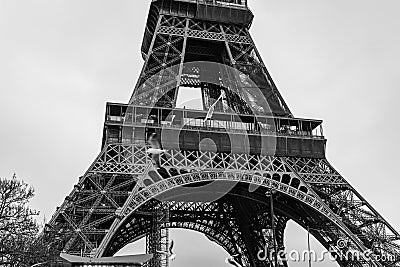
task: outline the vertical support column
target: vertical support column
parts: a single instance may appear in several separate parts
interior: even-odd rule
[[[226,80],[230,82],[229,85],[229,89],[240,97],[239,99],[230,97],[227,97],[228,105],[232,108],[238,113],[243,113],[250,112],[246,110],[242,110],[245,105],[242,105],[245,103],[240,103],[240,101],[242,101],[247,98],[246,97],[241,89],[240,83],[237,82],[241,80],[238,74],[239,72],[233,72],[229,70],[226,70],[225,73],[228,77],[228,79],[224,79],[224,81]],[[225,31],[223,26],[219,24],[220,30],[224,36],[224,42],[226,51],[229,59],[229,63],[231,63],[227,66],[237,69],[236,62],[234,58],[231,50],[229,46],[229,42]],[[228,85],[223,84],[226,86]],[[233,75],[234,77],[231,76]]]
[[[186,53],[186,49],[188,37],[189,25],[190,21],[187,17],[186,21],[184,37],[182,52],[181,56],[181,60],[179,68],[179,72],[177,82],[177,87],[175,93],[174,101],[174,105],[172,106],[176,107],[176,103],[179,90],[179,87],[181,83],[182,76],[184,64],[185,57]]]
[[[228,41],[226,37],[226,34],[224,30],[222,25],[220,25],[220,29],[224,36],[224,41],[227,52],[231,61],[232,66],[235,66],[236,63],[234,59],[231,51],[229,45]]]
[[[188,33],[188,18],[173,17],[160,14],[158,20],[151,44],[150,45],[140,77],[129,103],[138,105],[149,106],[157,105],[170,108],[174,107],[176,103],[177,89],[180,83],[184,60]]]
[[[257,253],[262,245],[261,231],[258,236],[257,230],[262,230],[262,228],[259,224],[258,220],[256,216],[251,216],[256,214],[255,210],[250,206],[248,201],[231,198],[230,200],[232,204],[233,210],[236,219],[238,224],[240,233],[243,240],[245,244],[247,252],[247,258],[249,262],[249,266],[254,267],[261,267],[265,265],[258,257]]]
[[[169,207],[167,204],[161,203],[153,211],[153,223],[151,233],[147,235],[146,240],[146,252],[154,255],[152,260],[147,264],[147,267],[169,267],[169,257],[167,254],[159,253],[160,252],[169,252],[169,231],[166,227],[169,221]]]
[[[144,63],[139,77],[136,85],[134,89],[134,92],[142,85],[143,79],[145,75],[145,71],[147,67],[149,60],[151,56],[154,45],[157,35],[163,16],[159,16],[155,30],[151,43],[149,50],[145,58],[145,62]],[[134,95],[132,95],[132,97],[129,102],[130,104],[132,101],[132,99]]]
[[[274,251],[274,266],[277,267],[278,267],[278,253],[276,237],[276,231],[275,226],[276,228],[275,222],[274,203],[274,195],[273,197],[274,192],[271,190],[269,197],[270,199],[271,218],[272,234],[272,239]]]
[[[274,114],[289,116],[292,116],[289,108],[278,90],[261,58],[254,42],[247,28],[238,29],[239,31],[246,35],[248,41],[245,43],[238,41],[232,41],[227,38],[227,34],[224,30],[224,26],[220,25],[221,30],[225,37],[225,45],[232,67],[248,75],[259,88],[264,95],[268,102],[269,107]],[[265,113],[267,111],[263,106]]]

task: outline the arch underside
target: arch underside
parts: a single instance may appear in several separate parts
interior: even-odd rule
[[[178,200],[165,199],[171,207],[171,219],[169,227],[186,228],[202,232],[222,246],[225,250],[234,255],[238,248],[244,252],[253,247],[253,255],[256,245],[266,241],[261,236],[258,229],[268,229],[269,216],[269,202],[264,194],[271,189],[278,191],[274,198],[277,220],[293,220],[304,228],[310,227],[313,235],[327,248],[335,245],[338,239],[348,240],[351,248],[361,250],[350,238],[356,239],[367,249],[372,249],[379,253],[389,253],[399,256],[398,237],[388,224],[324,159],[283,158],[271,156],[258,156],[204,152],[167,151],[165,158],[161,160],[161,168],[154,167],[145,157],[145,148],[138,146],[118,146],[110,145],[105,148],[91,168],[82,178],[49,223],[55,228],[59,227],[70,234],[63,251],[77,253],[82,250],[98,257],[115,253],[121,247],[146,234],[151,225],[151,220],[146,212],[159,203],[154,201],[164,194],[168,198],[179,188],[204,182],[234,183],[232,190],[218,202],[185,203]],[[261,223],[253,226],[256,233],[246,234],[243,229],[234,233],[235,225],[229,226],[226,220],[212,220],[211,215],[207,215],[206,208],[219,203],[226,208],[233,204],[240,215],[242,209],[233,196],[237,196],[245,207],[260,207],[248,214],[234,217],[247,218],[251,221],[232,221],[239,225],[245,225],[256,221]],[[119,152],[114,158],[104,156],[110,149]],[[277,227],[278,242],[283,239],[283,227]],[[246,253],[244,263],[254,260],[250,253]],[[378,264],[374,266],[399,266],[397,261],[389,264]],[[132,158],[127,158],[127,147],[131,152]],[[207,222],[201,221],[203,210]],[[228,231],[230,235],[216,235]],[[223,202],[228,196],[233,200]],[[341,266],[350,266],[345,261]],[[370,266],[363,262],[360,266]],[[244,239],[251,236],[251,240]]]
[[[169,222],[162,226],[168,228],[180,228],[192,230],[205,234],[209,239],[222,247],[231,255],[242,255],[237,260],[245,266],[269,266],[269,261],[259,261],[257,255],[260,250],[265,248],[266,242],[270,248],[274,245],[262,232],[271,229],[270,201],[264,194],[268,191],[264,188],[260,188],[253,192],[249,192],[249,184],[240,183],[226,195],[214,202],[189,202],[171,199],[170,195],[179,196],[179,190],[169,194],[163,202],[153,199],[141,207],[138,212],[132,213],[130,218],[125,219],[125,224],[112,239],[104,256],[110,256],[126,245],[140,238],[149,233],[152,223],[152,212],[156,208],[169,209]],[[275,224],[278,249],[284,249],[284,230],[288,221],[292,220],[305,228],[320,229],[323,231],[312,233],[327,250],[337,240],[340,229],[334,228],[328,220],[309,207],[283,194],[275,194],[274,199]],[[148,213],[146,223],[139,222],[145,213]],[[337,262],[342,266],[352,266],[350,262]],[[332,241],[327,243],[327,232]],[[287,267],[287,262],[283,260],[281,264]],[[216,193],[210,191],[209,194]]]
[[[188,163],[187,159],[196,152],[186,152],[192,155],[182,155],[183,152],[172,151],[161,158],[161,168],[152,168],[148,170],[148,174],[142,182],[145,187],[133,194],[128,204],[128,210],[136,210],[154,196],[167,192],[185,185],[190,184],[207,181],[215,182],[215,181],[239,183],[240,182],[248,183],[253,185],[250,191],[255,189],[260,190],[273,189],[288,197],[297,200],[286,206],[286,210],[291,207],[295,206],[293,203],[298,202],[315,211],[316,215],[320,215],[317,221],[321,225],[316,225],[315,228],[326,227],[327,229],[319,234],[324,236],[323,241],[332,245],[332,241],[336,241],[341,238],[346,238],[346,229],[349,236],[348,230],[333,214],[321,199],[314,193],[310,187],[287,166],[282,158],[262,156],[238,155],[225,155],[222,153],[218,156],[208,152],[203,155],[195,155],[192,159],[198,159]],[[209,171],[205,170],[199,171],[195,167],[206,165],[207,158],[211,162],[211,166],[215,170]],[[250,261],[254,264],[258,261],[254,255],[249,255]],[[256,240],[248,240],[248,245],[260,243]],[[244,215],[242,214],[237,218],[251,218],[251,214]],[[301,225],[314,225],[317,223],[307,222]],[[241,220],[243,225],[249,224],[251,222]],[[180,169],[184,161],[186,164],[185,169]],[[125,220],[129,215],[129,211],[124,214]],[[102,247],[103,253],[107,252],[105,247]],[[118,224],[120,228],[125,223],[123,222]],[[250,198],[254,197],[254,192],[249,195]],[[113,228],[114,232],[118,232],[117,228]],[[248,238],[248,232],[243,235]],[[260,231],[260,228],[254,227]],[[229,193],[225,191],[221,193]],[[215,186],[213,189],[215,193]],[[170,194],[173,196],[177,194]]]

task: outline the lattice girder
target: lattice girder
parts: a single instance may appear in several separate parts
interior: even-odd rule
[[[298,158],[233,153],[168,150],[160,156],[159,162],[153,162],[147,153],[146,140],[137,141],[136,131],[132,136],[136,141],[108,137],[107,127],[125,127],[107,124],[106,122],[102,151],[48,223],[55,229],[62,228],[68,239],[65,243],[64,251],[73,254],[82,254],[98,257],[106,255],[111,256],[124,246],[145,236],[150,236],[148,243],[148,253],[167,248],[168,234],[166,228],[185,228],[203,233],[232,255],[241,255],[235,259],[247,267],[266,266],[256,258],[258,249],[266,242],[271,243],[271,238],[263,234],[263,230],[271,230],[270,199],[265,194],[274,192],[276,240],[280,248],[284,246],[284,230],[288,220],[293,220],[304,228],[309,228],[311,233],[327,249],[334,247],[340,239],[348,241],[348,247],[336,250],[333,255],[351,250],[362,252],[370,248],[376,255],[388,255],[398,257],[392,262],[338,260],[340,266],[400,266],[400,234],[324,159]],[[142,50],[145,62],[129,104],[138,106],[175,108],[180,86],[202,88],[203,104],[206,109],[212,105],[219,94],[224,95],[230,112],[245,114],[271,115],[285,119],[293,116],[270,75],[249,32],[250,20],[246,23],[228,24],[231,20],[212,19],[208,21],[200,20],[195,11],[193,1],[154,1],[151,7]],[[185,189],[201,186],[212,200],[208,201],[188,200]],[[152,267],[167,267],[168,263],[165,257],[148,264]],[[222,65],[215,69],[195,65],[201,60]],[[169,214],[163,220],[156,216],[159,208]],[[206,187],[220,184],[229,185],[228,189],[220,187]],[[253,97],[252,103],[245,102],[246,95]],[[174,199],[180,195],[186,196],[186,200]],[[268,107],[264,106],[261,99],[267,100]],[[203,76],[213,76],[208,80],[203,80]],[[282,265],[287,266],[287,262],[283,260]],[[244,6],[240,8],[251,12]]]
[[[330,165],[326,159],[316,159],[288,158],[286,160],[298,174],[306,180],[316,189],[319,194],[338,216],[352,231],[355,235],[359,236],[366,247],[378,255],[382,255],[397,258],[397,264],[398,264],[400,252],[400,235],[355,189]]]
[[[341,221],[325,204],[311,188],[306,182],[302,181],[300,177],[296,177],[295,173],[290,171],[290,166],[287,166],[284,159],[275,157],[244,155],[220,155],[221,159],[230,159],[222,164],[213,164],[216,155],[209,152],[188,152],[192,155],[198,153],[196,158],[201,159],[201,164],[196,160],[192,163],[188,158],[186,152],[182,151],[168,151],[162,159],[162,166],[166,170],[185,168],[187,169],[188,174],[178,176],[167,179],[158,174],[158,182],[154,183],[154,178],[158,171],[153,168],[147,172],[152,175],[143,176],[145,180],[152,181],[153,183],[137,192],[129,197],[130,203],[124,205],[122,217],[126,216],[148,200],[164,191],[189,183],[194,183],[202,181],[216,180],[220,180],[252,183],[257,186],[268,186],[288,195],[309,206],[328,217],[331,221],[341,229],[347,231],[347,236],[357,244],[363,246],[361,241],[355,236],[353,236],[351,232]],[[297,181],[292,183],[296,188],[284,183],[274,180],[274,174],[280,177],[290,177],[291,181]],[[215,172],[203,170],[215,169]],[[228,171],[233,168],[236,171]],[[118,224],[113,224],[116,228]],[[113,232],[115,228],[110,230]]]
[[[66,247],[66,251],[77,251],[77,246],[83,242],[87,252],[99,253],[106,240],[110,241],[122,219],[138,209],[150,199],[164,192],[183,185],[207,181],[228,181],[253,184],[249,187],[254,191],[259,187],[272,188],[311,208],[329,220],[336,236],[349,239],[353,238],[362,245],[363,249],[376,248],[391,255],[399,255],[398,235],[385,220],[370,209],[368,204],[329,164],[326,160],[281,158],[277,157],[192,151],[167,151],[161,159],[161,166],[170,177],[163,177],[147,156],[145,146],[114,144],[104,148],[85,176],[81,177],[79,182],[53,218],[51,223],[69,223],[73,237]],[[315,233],[320,235],[320,240],[332,240],[332,234]],[[100,173],[101,166],[110,166],[117,174],[104,167]],[[230,244],[226,249],[233,252],[234,245]],[[106,222],[108,229],[99,229]],[[121,169],[119,164],[125,164],[127,168]],[[185,170],[183,176],[180,170]]]
[[[120,239],[116,247],[111,247],[109,253],[112,254],[125,245],[139,239],[143,234],[150,231],[151,227],[147,227],[151,224],[150,220],[150,216],[147,224],[139,224],[134,222],[135,218],[153,207],[161,206],[169,208],[170,215],[168,223],[165,223],[164,227],[173,228],[183,228],[198,231],[211,236],[221,244],[223,244],[224,248],[229,252],[237,252],[234,244],[230,235],[235,235],[235,227],[232,223],[228,225],[224,225],[215,221],[215,214],[217,213],[227,217],[230,213],[218,213],[220,212],[216,204],[212,203],[200,203],[166,202],[162,203],[152,202],[146,205],[143,212],[139,212],[132,217],[132,222],[124,228],[123,233],[124,240]],[[146,213],[151,214],[151,211]]]
[[[105,149],[99,156],[96,161],[85,175],[79,179],[79,183],[75,185],[74,189],[66,199],[62,205],[56,212],[49,223],[49,225],[56,226],[60,224],[65,224],[69,225],[65,232],[69,232],[70,239],[65,244],[64,250],[74,254],[79,254],[83,253],[89,255],[98,245],[105,236],[110,224],[115,220],[117,210],[121,208],[126,201],[137,182],[135,174],[110,174],[109,171],[102,173],[92,171],[106,160],[108,165],[117,165],[116,159],[110,156],[103,156],[102,153],[108,149]],[[125,161],[121,156],[118,161]],[[120,146],[125,148],[127,146]]]
[[[227,25],[222,23],[208,22],[201,21],[191,18],[183,18],[166,15],[161,14],[158,20],[149,50],[145,58],[145,63],[141,74],[131,99],[129,103],[147,106],[159,106],[170,107],[174,106],[176,102],[177,92],[176,88],[183,85],[186,81],[182,74],[185,61],[185,56],[189,47],[187,45],[188,40],[197,40],[216,41],[225,45],[226,58],[223,59],[223,63],[230,66],[247,75],[249,79],[252,79],[264,95],[274,113],[285,116],[292,116],[288,107],[277,89],[260,57],[248,31],[245,26],[231,25]],[[226,87],[235,92],[238,89],[231,85]],[[270,112],[264,109],[260,109],[260,112]],[[238,100],[230,99],[229,102],[234,102]],[[250,93],[247,89],[242,88],[238,91],[246,90]],[[233,79],[223,79],[227,81]]]
[[[181,228],[193,230],[206,234],[210,239],[223,247],[226,251],[232,255],[240,254],[244,257],[239,257],[245,266],[250,266],[248,257],[250,248],[255,257],[258,253],[264,246],[261,235],[261,229],[271,227],[268,219],[259,221],[254,219],[265,216],[265,209],[258,205],[258,209],[254,216],[252,223],[261,224],[252,230],[250,234],[256,236],[255,240],[259,240],[259,245],[254,247],[255,244],[245,244],[244,239],[243,230],[241,225],[237,220],[238,217],[233,210],[232,202],[225,199],[220,200],[212,203],[184,202],[169,201],[160,203],[156,201],[151,201],[140,209],[150,210],[154,207],[160,206],[169,208],[170,212],[170,222],[165,224],[165,227],[172,228]],[[149,231],[148,225],[140,225],[136,223],[130,223],[128,227],[123,229],[124,242],[118,236],[114,237],[119,240],[115,247],[106,253],[110,255],[116,252],[120,247],[139,239],[145,231]],[[277,227],[280,234],[279,238],[279,244],[283,244],[283,231],[286,225],[281,223],[277,216]],[[130,228],[134,225],[141,228]],[[134,221],[136,215],[134,215],[131,220]],[[139,215],[146,212],[138,212]],[[259,261],[257,266],[261,266]]]

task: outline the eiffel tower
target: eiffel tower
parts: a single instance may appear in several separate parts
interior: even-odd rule
[[[400,266],[400,235],[328,162],[325,155],[326,140],[323,134],[321,121],[295,118],[274,83],[262,60],[249,31],[254,17],[245,0],[152,0],[141,50],[145,63],[131,98],[127,104],[107,103],[101,152],[52,217],[48,227],[67,237],[62,244],[63,252],[94,257],[111,256],[127,245],[146,236],[148,253],[155,254],[148,267],[168,266],[168,257],[156,251],[168,251],[168,228],[180,228],[194,230],[203,234],[226,250],[240,266],[289,266],[285,257],[259,258],[259,251],[267,245],[273,251],[284,250],[284,235],[287,222],[292,220],[310,232],[337,260],[339,266]],[[343,253],[372,251],[372,259],[340,257]]]

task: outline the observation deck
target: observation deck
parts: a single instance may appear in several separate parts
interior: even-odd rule
[[[197,151],[203,139],[211,139],[214,143],[218,152],[225,153],[254,154],[261,154],[281,156],[321,158],[325,158],[325,145],[326,141],[323,134],[322,121],[318,120],[247,115],[243,115],[215,112],[210,120],[204,121],[207,111],[183,109],[172,109],[157,107],[132,106],[123,104],[107,103],[103,139],[103,144],[124,144],[141,143],[145,145],[147,139],[153,133],[157,133],[164,149]]]
[[[247,0],[153,0],[150,9],[142,45],[142,53],[146,54],[148,53],[152,38],[157,28],[158,21],[161,15],[168,16],[173,16],[192,19],[196,21],[218,23],[230,25],[237,25],[243,27],[249,28],[253,21],[254,15],[248,7],[247,4]]]
[[[229,24],[233,24],[246,26],[250,26],[253,20],[254,16],[248,7],[247,0],[152,0],[151,8],[157,8],[159,14],[167,15],[171,15],[190,18],[205,21],[219,22]]]
[[[239,9],[248,9],[247,0],[174,0],[172,1],[179,2],[185,2],[194,3],[200,5],[204,5],[216,7],[232,8]],[[156,2],[160,0],[158,0],[153,0],[153,2]]]

